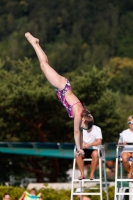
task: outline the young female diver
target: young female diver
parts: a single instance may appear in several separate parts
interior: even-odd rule
[[[69,81],[64,77],[60,75],[49,65],[48,60],[48,59],[45,53],[42,49],[39,44],[39,39],[38,39],[34,37],[28,32],[24,34],[26,35],[25,36],[34,49],[37,55],[38,59],[40,63],[40,66],[44,74],[49,82],[55,89],[57,95],[59,99],[65,107],[68,114],[70,118],[74,118],[74,137],[76,145],[77,150],[79,155],[82,154],[83,156],[84,152],[82,149],[82,129],[90,129],[90,126],[94,125],[90,122],[91,113],[86,109],[84,108],[82,104],[79,100],[74,94],[71,89],[71,86]]]

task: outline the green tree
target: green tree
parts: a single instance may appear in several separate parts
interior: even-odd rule
[[[133,72],[133,59],[128,58],[124,58],[116,57],[111,59],[109,64],[110,66],[110,70],[109,74],[110,78],[110,88],[111,88],[115,91],[119,91],[123,94],[133,95],[132,88],[131,90],[133,83],[133,78],[132,80]]]
[[[7,61],[0,63],[0,91],[1,95],[0,102],[0,128],[1,130],[0,141],[20,141],[27,142],[25,141],[58,142],[74,142],[73,129],[73,120],[69,119],[65,110],[58,100],[52,87],[47,83],[43,74],[37,73],[35,74],[30,60],[26,58],[24,61],[19,60],[15,61],[8,58]],[[118,140],[118,134],[121,130],[123,125],[121,123],[121,115],[117,101],[118,95],[108,90],[108,81],[107,70],[99,70],[95,67],[86,65],[78,68],[77,71],[64,75],[69,78],[74,92],[79,98],[88,107],[95,119],[95,123],[101,127],[103,134],[104,142]],[[66,163],[65,168],[58,163],[62,162],[56,159],[38,158],[23,158],[19,166],[23,169],[36,174],[38,181],[42,181],[42,177],[48,177],[50,181],[57,180],[57,176],[61,179],[66,176],[64,172],[68,169],[70,162]],[[22,163],[28,163],[26,167]],[[46,168],[50,170],[47,174]],[[14,165],[17,164],[13,161]],[[56,165],[56,167],[52,167]]]
[[[32,70],[32,66],[30,60],[26,59],[23,61],[11,61],[9,58],[5,63],[1,61],[0,74],[0,91],[1,95],[0,104],[0,127],[1,131],[0,140],[3,141],[39,141],[44,142],[49,141],[54,142],[69,141],[70,137],[68,133],[64,128],[65,121],[65,117],[63,118],[64,111],[61,114],[60,104],[57,100],[53,90],[46,84],[44,76],[41,74],[36,74],[35,76]],[[43,182],[43,177],[47,177],[49,181],[55,182],[59,176],[64,177],[64,179],[68,176],[62,172],[63,166],[59,165],[61,160],[47,158],[27,157],[22,157],[20,162],[16,163],[15,161],[16,157],[11,156],[9,157],[1,157],[1,162],[6,163],[2,165],[0,171],[4,171],[10,168],[9,163],[7,160],[11,160],[13,164],[12,165],[13,170],[18,168],[23,169],[36,174],[38,182]],[[69,162],[63,161],[66,162],[65,169],[68,169]],[[22,173],[15,170],[14,172],[21,174]],[[59,167],[60,169],[60,175],[59,174]],[[65,134],[60,134],[63,132]]]
[[[121,110],[120,104],[119,93],[114,93],[110,90],[108,88],[109,81],[110,79],[108,75],[109,73],[108,69],[100,70],[99,70],[95,67],[83,66],[77,70],[77,74],[81,74],[77,76],[72,75],[72,77],[76,77],[75,78],[73,86],[77,96],[80,97],[81,102],[84,102],[94,117],[95,123],[101,127],[103,135],[103,141],[106,142],[110,142],[117,141],[119,136],[118,135],[125,126],[126,125],[120,122],[124,120],[123,117],[125,113],[125,112]]]
[[[114,1],[104,0],[100,1],[96,0],[93,1],[79,0],[77,4],[77,0],[61,0],[45,1],[25,0],[21,1],[17,0],[11,1],[6,0],[1,2],[0,9],[0,35],[1,33],[0,43],[1,57],[5,59],[7,55],[14,59],[23,58],[25,55],[29,57],[37,58],[31,48],[27,48],[28,44],[24,37],[25,32],[29,31],[40,39],[41,45],[46,50],[48,51],[54,66],[62,72],[62,73],[72,71],[83,63],[92,64],[96,64],[99,68],[106,64],[111,57],[118,56],[127,56],[132,58],[132,10],[133,6],[131,2],[121,1]]]

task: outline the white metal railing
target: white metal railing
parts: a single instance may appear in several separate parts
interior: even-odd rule
[[[128,143],[128,145],[126,144],[127,145],[119,144],[121,145],[116,145],[116,161],[115,178],[115,198],[113,199],[118,200],[123,200],[125,195],[128,195],[129,196],[129,200],[133,200],[133,179],[125,178],[124,179],[123,172],[123,166],[122,162],[121,153],[124,147],[130,147],[133,151],[133,144]],[[130,185],[126,187],[124,186],[124,182],[125,182]],[[120,187],[118,187],[118,183],[120,183]],[[125,191],[129,190],[129,192],[127,192]],[[130,163],[130,160],[129,161]]]
[[[106,193],[107,200],[109,200],[108,193],[107,183],[106,170],[106,166],[105,153],[104,146],[102,145],[100,145],[98,149],[99,161],[99,175],[98,179],[97,177],[93,180],[88,179],[84,179],[80,180],[75,178],[76,160],[74,157],[73,164],[72,180],[71,193],[71,200],[73,200],[74,196],[75,195],[76,195],[80,196],[80,200],[82,200],[82,196],[85,195],[98,195],[100,196],[100,200],[103,200],[103,189]],[[78,183],[79,185],[80,192],[76,192],[75,183]],[[90,187],[91,186],[95,184],[99,184],[99,186],[98,188],[94,187],[89,188],[87,184],[89,183]],[[84,161],[92,161],[92,159],[90,158],[85,158]],[[93,192],[86,192],[87,189],[93,190]],[[95,190],[100,190],[97,192],[95,192]],[[104,178],[104,182],[103,181]],[[104,183],[104,187],[103,186]]]

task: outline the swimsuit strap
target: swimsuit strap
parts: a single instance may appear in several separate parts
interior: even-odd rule
[[[81,105],[81,102],[77,102],[75,103],[70,107],[72,107],[77,104],[80,103]]]

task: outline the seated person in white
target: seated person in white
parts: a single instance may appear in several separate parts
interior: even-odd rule
[[[130,166],[129,159],[131,156],[133,159],[133,146],[131,146],[125,145],[128,143],[133,143],[133,116],[129,116],[127,120],[127,121],[129,128],[125,130],[121,133],[120,132],[120,137],[118,143],[118,144],[122,144],[127,146],[125,146],[123,147],[121,155],[122,159],[122,162],[124,167],[128,173],[128,178],[131,178],[129,179],[133,178],[133,160]]]
[[[85,178],[84,171],[84,165],[83,158],[92,158],[91,165],[90,180],[93,180],[94,178],[94,173],[98,164],[98,145],[101,145],[102,143],[102,133],[100,127],[92,124],[94,124],[94,120],[92,115],[90,113],[88,124],[89,125],[87,130],[84,130],[83,128],[83,144],[82,146],[85,154],[83,155],[78,154],[78,152],[76,152],[76,162],[81,174],[80,173],[80,177],[77,179],[81,180]],[[84,127],[85,120],[83,117],[81,127],[83,126]]]

